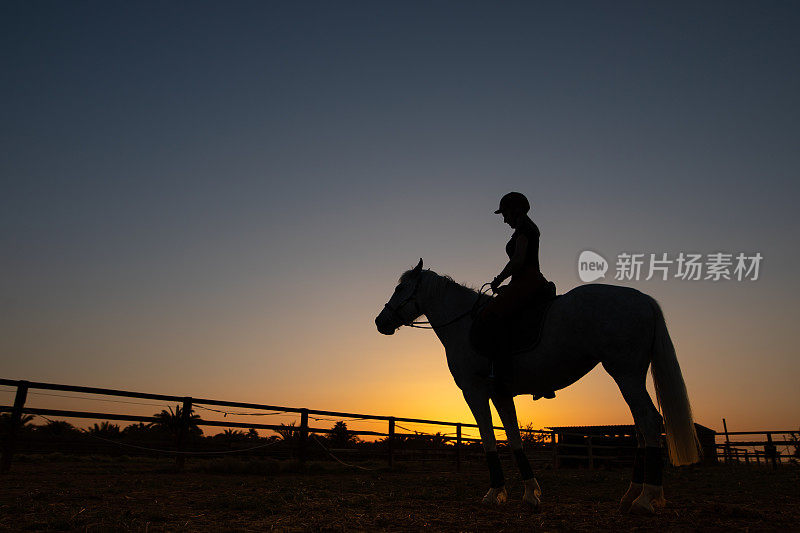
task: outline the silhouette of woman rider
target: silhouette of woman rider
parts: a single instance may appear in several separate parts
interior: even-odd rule
[[[536,224],[529,218],[530,204],[525,196],[518,192],[511,192],[501,197],[499,209],[494,212],[503,216],[503,221],[515,230],[505,248],[509,261],[498,275],[491,281],[491,287],[497,295],[485,306],[473,324],[470,337],[473,345],[478,352],[492,359],[494,374],[491,383],[493,394],[506,396],[511,394],[506,383],[511,373],[511,343],[509,325],[518,312],[543,297],[547,291],[548,282],[541,272],[538,255],[540,231]],[[512,281],[506,286],[499,285],[510,276]],[[543,396],[551,397],[552,392],[548,391]]]

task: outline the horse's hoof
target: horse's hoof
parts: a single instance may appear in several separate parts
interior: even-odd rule
[[[535,496],[528,497],[526,494],[523,498],[523,503],[528,507],[531,512],[536,513],[540,512],[541,504],[541,500]]]
[[[499,488],[490,488],[483,498],[482,503],[486,505],[502,505],[506,503],[508,499],[508,495],[504,486]]]
[[[630,511],[633,501],[641,494],[642,490],[642,484],[638,484],[631,482],[628,489],[625,494],[620,501],[618,508],[618,513],[622,514],[626,514]]]
[[[531,479],[523,481],[524,486],[523,503],[527,505],[532,512],[539,512],[541,503],[541,490],[536,478],[531,478]]]
[[[541,498],[542,492],[540,486],[535,478],[522,481],[524,486],[526,495],[529,491],[538,498]]]
[[[666,503],[663,494],[663,487],[643,483],[641,495],[632,502],[629,513],[633,514],[650,515],[655,514],[654,505],[661,507]]]
[[[651,515],[655,514],[653,506],[648,502],[640,502],[638,498],[632,503],[629,509],[629,514],[638,515]]]
[[[619,514],[626,514],[630,512],[631,506],[633,502],[633,500],[627,500],[623,497],[618,506],[618,510],[617,510]]]

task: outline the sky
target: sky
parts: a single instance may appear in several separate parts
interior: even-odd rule
[[[532,201],[531,217],[541,229],[541,271],[562,293],[582,284],[576,262],[582,250],[596,251],[612,264],[603,282],[635,287],[661,302],[699,424],[722,430],[778,430],[797,429],[800,424],[796,239],[800,125],[800,5],[790,1],[740,2],[25,2],[0,4],[0,316],[0,377],[351,412],[458,421],[472,421],[433,332],[404,328],[389,338],[378,333],[373,322],[403,272],[423,258],[427,268],[477,287],[501,272],[510,230],[494,212],[503,193],[521,191]],[[534,427],[632,423],[631,416],[611,378],[599,367],[552,400],[516,399],[520,422]],[[614,280],[614,261],[622,253],[762,254],[757,280]],[[28,405],[150,414],[152,407],[32,394]],[[13,392],[0,387],[0,402],[12,403]]]

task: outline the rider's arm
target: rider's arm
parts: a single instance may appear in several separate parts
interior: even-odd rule
[[[510,276],[518,271],[519,269],[524,263],[528,242],[527,237],[523,234],[519,234],[516,239],[514,253],[510,261],[506,265],[498,276],[494,280],[498,285]]]

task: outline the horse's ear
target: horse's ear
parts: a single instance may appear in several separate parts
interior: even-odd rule
[[[413,275],[419,275],[422,269],[423,263],[423,261],[421,257],[419,261],[419,262],[413,270]]]

